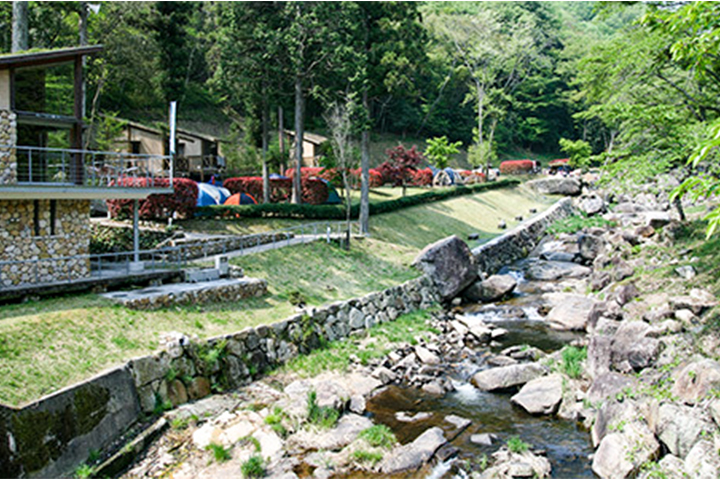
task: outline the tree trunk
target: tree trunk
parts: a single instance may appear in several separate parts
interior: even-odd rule
[[[350,192],[350,187],[349,183],[348,178],[347,168],[343,168],[343,183],[345,191],[346,215],[346,225],[347,223],[346,232],[345,249],[350,251],[351,229],[351,204],[352,204]]]
[[[28,29],[28,1],[13,1],[12,20],[12,33],[11,52],[13,53],[30,49],[29,48]]]
[[[263,192],[263,203],[270,203],[270,189],[269,180],[268,163],[269,131],[269,107],[267,99],[267,90],[263,96],[262,117],[262,170]]]
[[[79,31],[79,45],[84,46],[88,45],[88,3],[82,0],[79,4],[80,11],[79,14],[79,23],[78,27]],[[87,82],[85,74],[83,77],[82,86],[81,111],[83,118],[86,116],[87,109],[86,94]],[[87,59],[84,55],[82,59],[83,69],[85,69],[87,63]]]
[[[292,203],[298,204],[302,204],[301,175],[301,169],[303,157],[304,119],[304,101],[302,80],[300,75],[296,75],[295,80],[295,144],[295,173],[293,185],[293,194]]]
[[[284,111],[282,106],[278,106],[278,136],[279,148],[281,156],[280,165],[280,174],[284,175],[287,166],[285,162],[285,144],[284,121]]]
[[[361,140],[361,189],[360,210],[359,219],[361,235],[369,235],[369,174],[370,152],[370,127],[369,122],[362,131]],[[363,106],[369,118],[369,104],[367,87],[365,87],[363,93]]]
[[[476,82],[476,86],[478,98],[478,111],[477,109],[478,117],[478,143],[481,147],[483,144],[483,134],[484,100],[484,90],[478,81]]]

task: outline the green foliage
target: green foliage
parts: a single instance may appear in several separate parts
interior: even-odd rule
[[[76,468],[74,472],[74,478],[81,479],[88,479],[94,477],[94,468],[84,463]]]
[[[474,167],[481,167],[487,165],[494,165],[497,160],[497,155],[495,150],[490,142],[485,142],[482,144],[474,144],[469,147],[468,152],[468,162]]]
[[[507,441],[506,445],[509,450],[514,453],[522,453],[528,451],[531,447],[530,445],[522,440],[517,436],[511,436]]]
[[[586,228],[601,227],[605,227],[613,223],[599,216],[594,216],[590,217],[581,212],[580,213],[560,220],[557,220],[547,228],[547,232],[553,235],[558,235],[564,233],[574,233]]]
[[[162,415],[164,412],[172,409],[172,403],[167,400],[163,400],[159,393],[155,393],[155,403],[153,411],[153,415]]]
[[[398,441],[390,428],[382,424],[377,424],[364,430],[359,434],[359,438],[364,439],[373,447],[381,447],[386,449],[390,449]]]
[[[362,463],[368,463],[372,465],[376,464],[383,459],[383,453],[379,452],[361,450],[357,450],[352,453],[352,459],[357,462]]]
[[[592,153],[592,148],[590,144],[583,140],[578,140],[574,141],[564,138],[560,138],[559,143],[561,150],[569,156],[570,160],[570,166],[573,168],[587,168],[590,164],[590,156]]]
[[[307,406],[308,410],[307,419],[309,423],[324,429],[332,428],[336,423],[340,415],[340,412],[334,408],[325,406],[324,408],[317,405],[317,394],[314,390],[309,392],[308,393]]]
[[[231,459],[232,457],[230,453],[226,448],[221,445],[214,443],[210,443],[206,448],[206,450],[211,451],[216,462],[223,463]]]
[[[462,145],[461,140],[450,144],[446,136],[442,136],[428,139],[426,148],[424,154],[438,169],[445,169],[448,165],[450,156],[459,153],[459,149]]]
[[[244,478],[251,478],[255,479],[264,477],[266,473],[265,462],[261,455],[254,455],[241,464],[241,472]]]
[[[562,361],[559,365],[560,370],[571,378],[576,379],[582,377],[583,369],[582,362],[584,362],[587,357],[587,351],[585,347],[578,348],[571,346],[565,346],[561,352]]]
[[[287,436],[287,428],[283,425],[283,421],[287,419],[287,414],[283,411],[281,407],[275,406],[272,412],[265,417],[265,423],[271,426],[272,429],[283,438]]]

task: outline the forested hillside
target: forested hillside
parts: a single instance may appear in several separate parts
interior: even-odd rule
[[[471,164],[476,166],[514,155],[548,158],[542,154],[572,156],[574,162],[608,166],[625,171],[629,160],[633,175],[651,175],[686,160],[717,114],[717,40],[713,40],[717,5],[702,2],[681,6],[660,3],[562,2],[351,2],[335,3],[197,2],[29,2],[30,47],[39,49],[78,45],[81,10],[87,9],[88,43],[106,45],[103,54],[89,61],[88,117],[105,112],[144,122],[165,121],[168,101],[178,100],[181,125],[227,138],[231,160],[244,169],[257,168],[264,124],[268,133],[271,166],[279,160],[277,147],[272,145],[282,108],[284,128],[295,129],[297,113],[302,112],[304,131],[326,132],[324,113],[333,102],[350,97],[359,108],[355,120],[356,137],[369,128],[373,138],[418,140],[441,136],[461,142]],[[0,5],[1,49],[9,52],[12,2]]]

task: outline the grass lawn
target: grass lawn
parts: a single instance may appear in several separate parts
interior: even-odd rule
[[[526,216],[530,207],[542,209],[553,200],[535,195],[523,187],[517,188],[483,192],[372,217],[372,237],[354,240],[351,252],[321,242],[271,251],[248,257],[234,258],[232,262],[243,267],[247,275],[268,279],[269,291],[266,297],[227,304],[190,305],[148,312],[128,310],[93,294],[68,296],[0,307],[0,403],[17,405],[40,397],[136,356],[147,354],[157,348],[162,332],[178,331],[203,338],[237,331],[247,326],[268,323],[285,318],[295,311],[288,300],[291,294],[301,294],[311,306],[360,296],[399,284],[419,274],[408,266],[420,248],[450,234],[466,235],[475,231],[486,238],[497,234],[497,221],[504,218],[511,228],[515,214]],[[242,229],[277,228],[277,224],[270,220],[242,220]],[[206,221],[210,230],[226,233],[241,222]]]

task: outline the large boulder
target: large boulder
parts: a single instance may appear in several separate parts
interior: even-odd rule
[[[605,210],[605,203],[602,197],[594,194],[583,198],[579,201],[578,205],[579,209],[585,213],[590,216],[601,213]]]
[[[586,398],[590,403],[594,404],[608,400],[614,400],[618,394],[622,394],[627,391],[635,391],[637,386],[637,381],[632,377],[613,372],[607,372],[597,376],[593,382],[590,388],[587,392]]]
[[[601,253],[605,245],[605,240],[599,236],[587,234],[583,234],[578,237],[578,243],[580,256],[585,260],[591,262]]]
[[[537,363],[527,363],[494,368],[488,369],[477,373],[472,377],[471,382],[474,386],[481,390],[488,391],[503,390],[522,385],[545,374],[548,369]]]
[[[600,478],[628,478],[638,471],[642,465],[656,458],[661,447],[646,425],[639,422],[633,422],[624,426],[620,432],[609,434],[603,438],[593,458],[592,469]]]
[[[595,300],[584,295],[571,294],[567,293],[552,293],[545,296],[553,306],[546,317],[546,321],[550,324],[551,327],[560,330],[586,330],[595,301]]]
[[[682,401],[689,404],[693,404],[701,400],[705,397],[715,388],[720,388],[720,363],[714,360],[708,359],[702,360],[690,363],[678,371],[673,375],[674,381],[672,393]]]
[[[432,427],[419,436],[412,442],[394,449],[391,453],[387,455],[379,465],[378,470],[385,474],[390,474],[406,470],[415,469],[421,466],[431,458],[440,447],[446,443],[442,429],[436,427]]]
[[[530,181],[526,183],[526,185],[542,194],[553,194],[573,196],[579,195],[581,192],[581,184],[580,179],[563,177],[548,177]]]
[[[657,436],[663,444],[667,446],[668,450],[673,454],[679,457],[684,458],[695,444],[702,436],[715,430],[713,425],[707,418],[701,418],[701,413],[691,407],[681,406],[671,403],[664,403],[659,408],[656,432]]]
[[[591,269],[571,262],[549,261],[544,261],[540,260],[533,263],[528,269],[526,273],[526,277],[531,280],[548,281],[557,280],[561,278],[578,278],[586,276],[591,273]]]
[[[499,300],[508,295],[516,288],[517,282],[513,276],[509,275],[493,275],[485,280],[476,282],[466,289],[463,294],[464,298],[469,301],[476,302],[491,302]]]
[[[457,236],[451,236],[427,246],[415,258],[413,265],[421,270],[431,278],[439,293],[444,300],[452,299],[475,281],[478,275],[473,256],[467,244]]]
[[[367,429],[373,426],[373,422],[369,419],[363,416],[351,413],[343,416],[335,427],[327,431],[301,430],[288,438],[288,444],[293,448],[306,451],[313,450],[338,450],[353,442],[363,430]]]
[[[563,396],[563,377],[557,373],[546,377],[541,377],[530,381],[524,385],[518,393],[511,398],[512,402],[520,406],[529,413],[534,414],[543,414],[548,415],[556,412]]]
[[[552,468],[550,463],[547,458],[535,454],[529,450],[517,453],[510,451],[506,446],[492,454],[492,467],[484,471],[481,478],[549,478]]]
[[[622,323],[613,336],[611,348],[611,364],[616,370],[627,373],[640,370],[652,364],[660,353],[662,346],[661,342],[657,338],[653,338],[646,336],[651,332],[651,328],[647,323],[640,321],[627,321]]]
[[[712,294],[705,290],[699,289],[692,289],[689,295],[670,298],[670,309],[677,310],[686,309],[692,311],[695,315],[699,315],[707,309],[711,308],[717,305],[718,303],[716,299]]]
[[[717,478],[720,471],[720,458],[717,453],[717,448],[711,440],[701,440],[694,445],[685,459],[684,466],[684,471],[689,478]]]

